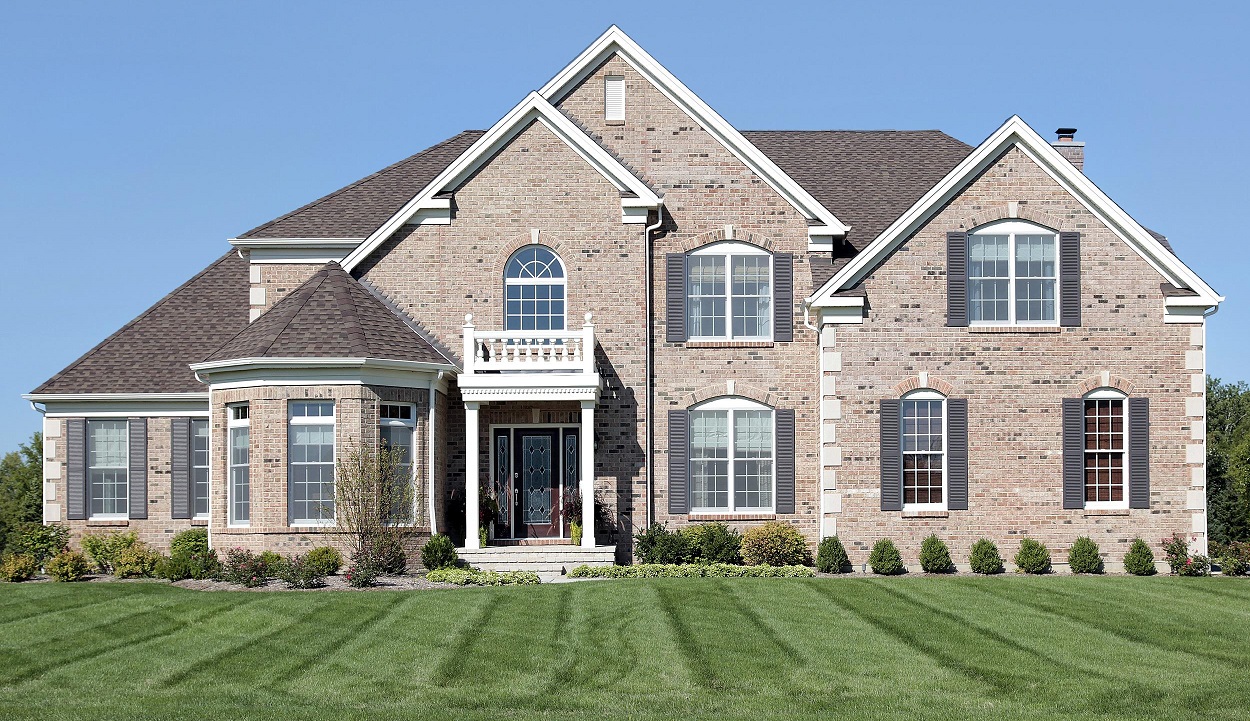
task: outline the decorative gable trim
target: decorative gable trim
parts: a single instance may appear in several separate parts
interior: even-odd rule
[[[834,238],[845,236],[850,229],[759,150],[738,131],[614,24],[567,66],[538,91],[548,101],[556,103],[591,74],[614,52],[700,125],[809,221],[809,250],[827,250],[832,248]]]
[[[927,223],[941,208],[966,187],[1004,152],[1014,146],[1023,152],[1173,285],[1195,291],[1197,295],[1165,302],[1167,322],[1201,322],[1203,312],[1219,305],[1224,299],[1121,208],[1019,117],[1013,115],[958,165],[808,299],[812,307],[826,307],[836,304],[836,292],[854,287],[885,260],[903,242]]]
[[[501,119],[422,190],[343,259],[342,267],[349,272],[403,225],[411,224],[451,225],[451,198],[444,195],[459,186],[486,164],[513,139],[534,122],[542,124],[617,188],[621,195],[622,223],[635,224],[646,222],[648,210],[660,207],[662,200],[651,188],[537,92],[532,92]]]

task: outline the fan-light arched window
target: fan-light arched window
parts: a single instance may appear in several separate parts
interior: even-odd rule
[[[566,278],[563,264],[553,251],[543,246],[533,245],[517,251],[509,260],[505,270],[505,330],[561,331],[565,329]]]

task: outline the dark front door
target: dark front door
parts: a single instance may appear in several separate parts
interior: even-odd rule
[[[559,484],[560,434],[558,429],[518,429],[514,431],[513,456],[513,529],[516,537],[530,538],[560,537],[561,523]]]

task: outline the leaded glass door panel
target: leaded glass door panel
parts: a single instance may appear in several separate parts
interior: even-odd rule
[[[516,536],[535,538],[560,536],[561,522],[558,467],[560,458],[559,433],[557,429],[516,429],[514,439],[513,457],[514,507],[513,526]]]

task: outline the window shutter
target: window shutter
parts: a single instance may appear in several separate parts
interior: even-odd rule
[[[669,412],[668,423],[669,447],[669,481],[668,498],[669,512],[675,514],[684,514],[689,512],[688,467],[689,418],[689,412],[685,410],[673,410]]]
[[[773,256],[774,276],[773,310],[774,340],[780,342],[790,342],[794,340],[793,327],[794,316],[793,281],[793,254],[779,253]]]
[[[623,76],[605,76],[605,121],[623,121],[625,117],[625,84]]]
[[[1129,508],[1144,509],[1149,508],[1150,489],[1149,480],[1149,450],[1150,446],[1149,435],[1149,398],[1134,397],[1128,399],[1128,416],[1129,446],[1128,450]]]
[[[948,493],[947,506],[948,510],[968,510],[968,399],[947,399],[947,489]]]
[[[901,511],[903,506],[902,491],[902,470],[900,442],[901,438],[901,401],[897,399],[882,399],[880,403],[880,453],[881,475],[881,511]]]
[[[669,253],[666,257],[666,341],[673,343],[683,342],[687,340],[686,329],[685,307],[686,295],[686,255],[681,253]]]
[[[1081,323],[1081,281],[1080,242],[1081,234],[1077,232],[1062,232],[1059,234],[1060,250],[1060,326],[1069,327],[1079,327]]]
[[[190,418],[176,417],[171,420],[171,517],[175,519],[188,519],[192,517],[191,506],[191,489]]]
[[[1084,401],[1080,398],[1069,398],[1062,401],[1063,480],[1062,506],[1066,509],[1084,509]]]
[[[776,481],[775,511],[779,514],[791,514],[795,512],[795,411],[791,409],[778,409],[775,411]]]
[[[129,494],[128,503],[130,519],[144,519],[148,518],[147,507],[147,423],[145,418],[130,418],[128,432],[129,454],[128,485]]]
[[[967,252],[967,233],[960,231],[947,232],[947,270],[948,316],[947,327],[963,327],[968,326],[967,292],[968,287]]]
[[[81,418],[71,418],[66,420],[66,431],[67,487],[66,494],[67,520],[85,520],[88,516],[88,483],[86,463],[86,421]]]

